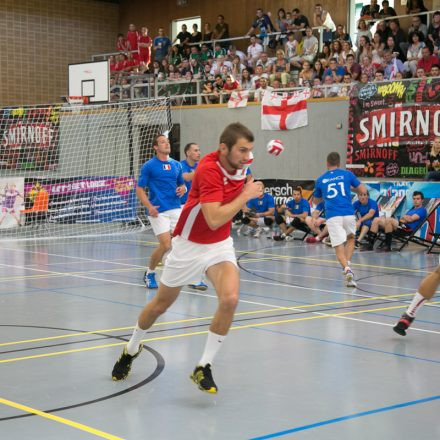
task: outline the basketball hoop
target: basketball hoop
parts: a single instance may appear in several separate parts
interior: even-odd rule
[[[79,105],[88,104],[89,100],[90,99],[86,96],[69,96],[67,99],[68,103],[71,105]]]

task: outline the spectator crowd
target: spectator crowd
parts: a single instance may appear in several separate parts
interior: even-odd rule
[[[223,15],[218,15],[215,27],[206,21],[201,31],[195,23],[190,32],[184,23],[173,42],[166,34],[164,28],[159,28],[156,37],[150,38],[148,27],[142,27],[140,33],[132,23],[126,35],[120,34],[117,40],[118,55],[110,56],[111,84],[113,92],[113,99],[126,98],[131,84],[155,81],[163,84],[160,89],[162,94],[174,95],[195,93],[195,79],[203,81],[202,92],[206,103],[225,102],[234,90],[247,90],[251,99],[260,100],[266,91],[297,87],[310,87],[314,98],[326,96],[347,96],[353,83],[436,76],[440,75],[440,11],[433,12],[430,25],[426,25],[426,15],[413,16],[410,28],[405,32],[401,27],[398,19],[391,18],[397,14],[387,0],[381,1],[381,8],[376,0],[371,0],[371,4],[363,7],[355,36],[351,37],[342,24],[335,24],[330,13],[319,4],[315,5],[312,20],[305,16],[298,8],[288,11],[282,8],[274,15],[259,8],[245,36],[247,47],[239,49],[230,39],[229,28]],[[426,11],[422,0],[407,1],[407,13],[416,13]],[[322,27],[323,44],[320,48],[316,30],[311,28]],[[134,97],[140,97],[144,90],[139,86]],[[380,19],[375,27],[369,19]]]

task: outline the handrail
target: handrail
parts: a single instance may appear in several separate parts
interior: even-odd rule
[[[428,26],[429,24],[429,15],[430,15],[438,11],[436,10],[429,10],[431,11],[426,11],[418,13],[401,15],[394,16],[390,16],[381,18],[370,19],[364,20],[367,24],[369,23],[373,23],[383,21],[387,21],[395,19],[406,18],[410,17],[427,15],[428,21]]]

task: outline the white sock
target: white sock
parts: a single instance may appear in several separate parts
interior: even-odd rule
[[[155,273],[155,270],[153,270],[148,267],[147,270],[147,274],[154,273]]]
[[[418,292],[417,292],[414,297],[411,303],[406,312],[407,315],[414,318],[418,309],[428,300],[424,297]]]
[[[134,355],[138,352],[141,341],[144,337],[146,333],[146,330],[141,329],[137,323],[131,337],[126,347],[127,354]]]
[[[219,335],[212,332],[208,330],[208,334],[203,354],[201,359],[198,364],[199,365],[204,366],[208,363],[212,365],[213,360],[221,346],[227,335]]]
[[[347,271],[351,271],[350,267],[348,266],[347,265],[344,269],[344,273],[347,273]]]

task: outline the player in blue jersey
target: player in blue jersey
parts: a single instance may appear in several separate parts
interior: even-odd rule
[[[413,194],[413,207],[404,215],[398,220],[393,217],[378,217],[374,219],[370,231],[369,243],[365,250],[373,250],[379,228],[383,229],[385,233],[385,240],[383,243],[383,247],[379,249],[383,252],[390,252],[391,250],[393,232],[397,231],[402,235],[411,235],[427,217],[427,212],[425,207],[423,207],[423,201],[424,197],[423,193],[419,191],[415,191]]]
[[[180,162],[182,167],[183,175],[187,191],[181,198],[182,205],[186,203],[188,196],[188,194],[191,188],[195,170],[201,157],[200,149],[198,144],[191,142],[184,147],[184,153],[187,158]],[[205,284],[202,279],[199,284],[192,284],[188,287],[198,290],[202,291],[206,291],[208,287],[206,283]]]
[[[373,220],[379,216],[379,208],[377,202],[371,199],[368,192],[360,192],[358,195],[358,200],[353,203],[353,207],[357,216],[356,229],[359,233],[356,245],[357,247],[369,231],[372,225]]]
[[[293,198],[286,203],[285,207],[281,206],[276,215],[275,220],[282,232],[280,235],[272,237],[276,241],[281,241],[283,240],[290,241],[294,239],[294,237],[290,235],[296,228],[308,233],[309,229],[306,223],[306,218],[311,215],[309,202],[304,198],[302,196],[302,187],[296,187],[293,191]]]
[[[275,201],[272,195],[264,191],[264,185],[262,181],[257,183],[262,186],[263,194],[259,197],[252,199],[248,201],[245,208],[243,208],[244,217],[242,219],[242,226],[236,233],[243,232],[245,235],[245,228],[249,227],[252,228],[252,234],[256,239],[260,236],[264,227],[270,228],[274,222],[275,218],[274,214],[275,208]]]
[[[155,269],[165,254],[171,247],[171,234],[179,218],[181,211],[181,197],[186,191],[181,164],[168,156],[171,150],[168,138],[163,134],[156,136],[153,146],[156,156],[144,164],[141,169],[136,193],[140,201],[147,209],[147,214],[154,233],[159,241],[159,245],[151,255],[149,265],[145,273],[144,278],[147,288],[154,289],[158,287],[155,277]],[[146,191],[148,187],[148,197]]]
[[[356,287],[356,283],[354,279],[354,274],[349,266],[349,262],[354,251],[356,227],[356,221],[354,209],[351,200],[351,189],[358,193],[367,192],[366,188],[357,178],[354,174],[346,170],[340,169],[340,155],[336,152],[332,152],[327,157],[327,171],[317,179],[314,193],[315,203],[319,203],[323,199],[325,203],[326,225],[327,225],[332,246],[335,250],[337,258],[344,270],[346,285],[349,287]]]

